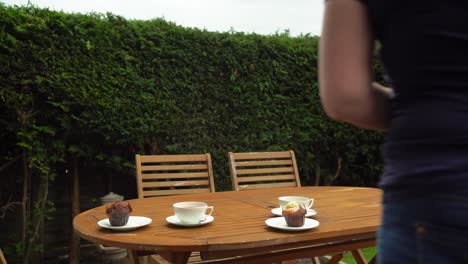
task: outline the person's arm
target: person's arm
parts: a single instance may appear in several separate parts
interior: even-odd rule
[[[333,119],[350,123],[356,126],[369,129],[382,131],[387,129],[390,121],[389,96],[382,87],[377,84],[372,84],[373,78],[372,67],[373,45],[374,40],[371,32],[371,28],[366,5],[356,0],[326,0],[325,5],[324,23],[320,40],[319,61],[319,78],[320,96],[325,112]]]

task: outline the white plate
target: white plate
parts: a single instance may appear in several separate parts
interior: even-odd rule
[[[288,226],[284,217],[274,217],[266,220],[265,222],[267,226],[283,230],[292,231],[299,231],[311,229],[319,226],[319,222],[317,220],[306,218],[305,219],[304,225],[300,227],[292,227]]]
[[[275,208],[271,210],[271,213],[278,216],[282,216],[282,209],[280,208]],[[318,213],[313,209],[307,209],[306,217],[310,217],[315,215]]]
[[[118,230],[122,231],[131,230],[148,225],[152,222],[152,219],[147,217],[139,216],[130,216],[128,221],[126,225],[120,226],[111,226],[108,218],[98,221],[97,225],[98,224],[101,227],[114,230]]]
[[[169,223],[180,226],[188,226],[186,227],[199,226],[204,225],[210,223],[214,220],[214,217],[212,216],[206,216],[204,220],[203,220],[198,223],[192,224],[182,223],[177,216],[173,215],[168,217],[167,216],[166,221]]]

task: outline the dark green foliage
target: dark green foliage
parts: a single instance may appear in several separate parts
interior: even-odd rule
[[[322,175],[321,184],[374,185],[381,170],[380,147],[383,138],[381,134],[358,129],[329,120],[323,113],[318,96],[317,71],[317,55],[318,37],[306,36],[292,38],[284,34],[270,36],[236,33],[215,33],[181,27],[160,19],[149,21],[132,21],[110,14],[68,14],[30,7],[0,7],[0,93],[1,105],[0,122],[2,139],[2,160],[16,150],[27,149],[32,155],[52,166],[57,162],[66,161],[69,153],[73,153],[88,161],[119,171],[126,169],[134,164],[134,154],[156,149],[157,154],[211,152],[214,162],[217,190],[229,190],[230,184],[226,155],[228,151],[244,151],[295,150],[303,182],[313,184],[318,167]],[[334,179],[339,162],[342,166],[339,175]]]

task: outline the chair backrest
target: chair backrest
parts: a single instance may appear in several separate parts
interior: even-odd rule
[[[213,176],[211,159],[210,154],[171,155],[136,155],[137,186],[139,198],[143,198],[155,196],[176,195],[181,194],[202,193],[215,192],[214,180]]]
[[[300,187],[301,185],[295,157],[294,153],[291,149],[290,151],[270,152],[260,152],[238,153],[228,152],[230,171],[233,189],[237,191],[243,190],[282,187]]]

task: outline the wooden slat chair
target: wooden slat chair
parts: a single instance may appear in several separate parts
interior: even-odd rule
[[[253,189],[283,187],[300,187],[301,185],[295,157],[293,150],[288,151],[268,152],[228,153],[229,163],[233,189],[237,191]]]
[[[215,190],[210,153],[205,154],[175,155],[136,155],[137,182],[138,194],[138,198],[145,198],[154,196],[175,195],[181,194],[202,193],[215,192]]]
[[[301,184],[294,152],[290,149],[289,151],[269,152],[228,153],[231,178],[233,189],[237,191],[266,188],[289,187],[300,187]],[[307,261],[315,264],[319,264],[318,256]],[[297,263],[296,259],[289,261],[283,261],[282,264]]]
[[[136,155],[137,188],[139,198],[144,198],[156,196],[177,195],[186,194],[215,192],[214,178],[212,168],[211,157],[209,153],[204,154],[172,155]],[[149,263],[169,263],[164,259],[158,255],[152,255]],[[199,253],[193,253],[188,262],[200,262],[200,258]],[[145,255],[150,253],[146,251]]]

